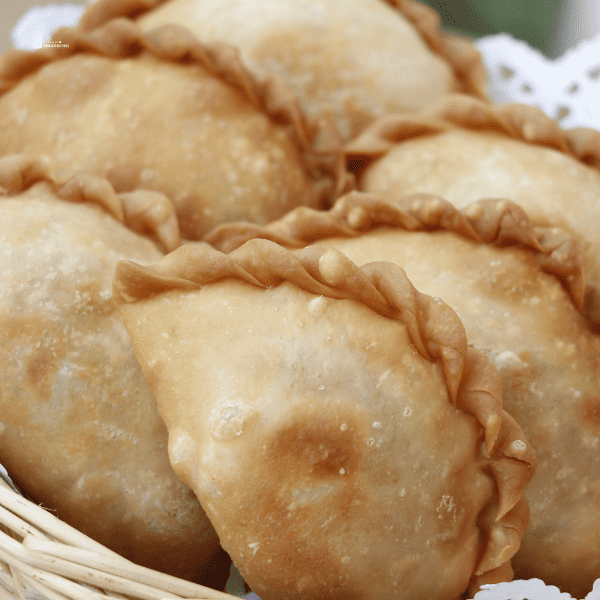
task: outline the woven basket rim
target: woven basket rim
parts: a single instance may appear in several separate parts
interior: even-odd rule
[[[118,598],[126,600],[162,600],[166,598],[196,600],[232,600],[235,596],[136,565],[86,536],[20,494],[12,482],[0,470],[0,599],[17,600],[28,598],[31,593],[48,600],[100,600],[106,598]]]

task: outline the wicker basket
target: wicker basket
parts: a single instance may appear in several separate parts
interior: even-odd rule
[[[0,471],[0,600],[102,600],[106,598],[157,600],[186,598],[200,600],[231,600],[234,596],[164,574],[136,565],[89,538],[22,496],[10,481]]]

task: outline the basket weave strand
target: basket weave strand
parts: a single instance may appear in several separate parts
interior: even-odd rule
[[[207,600],[231,600],[234,596],[136,565],[77,531],[45,510],[19,495],[4,479],[0,477],[0,600],[26,600],[33,598],[47,600],[104,600],[108,598],[118,598],[126,600],[157,600],[170,599]]]

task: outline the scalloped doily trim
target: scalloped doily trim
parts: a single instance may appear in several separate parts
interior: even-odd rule
[[[549,59],[536,49],[506,33],[480,38],[474,42],[481,52],[488,76],[490,97],[495,103],[520,102],[537,106],[566,128],[585,127],[600,129],[600,54],[600,35],[584,41],[569,50],[562,56],[556,59]]]
[[[573,600],[570,594],[561,591],[555,586],[546,585],[541,579],[531,579],[529,580],[518,580],[495,584],[485,584],[482,588],[475,596],[473,600]],[[600,600],[600,579],[597,579],[592,590],[583,600]]]

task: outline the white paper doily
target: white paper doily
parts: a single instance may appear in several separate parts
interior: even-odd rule
[[[581,43],[556,60],[547,59],[542,53],[523,42],[504,33],[481,38],[475,42],[482,54],[489,79],[489,90],[492,100],[497,103],[516,102],[536,105],[565,128],[580,127],[590,127],[600,130],[600,35]]]
[[[474,600],[574,600],[568,593],[561,592],[556,586],[547,586],[541,579],[532,579],[530,580],[519,580],[508,583],[503,583],[483,586],[484,589],[476,594]],[[600,600],[600,578],[595,583],[592,591],[582,600]]]

